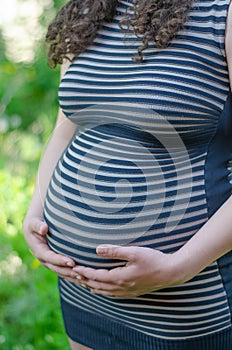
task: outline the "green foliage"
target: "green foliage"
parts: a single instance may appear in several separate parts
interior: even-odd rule
[[[22,223],[32,195],[36,173],[40,156],[53,128],[58,108],[57,97],[57,90],[59,79],[59,69],[53,70],[48,68],[43,46],[40,42],[35,49],[35,60],[29,64],[12,62],[7,58],[6,49],[6,44],[0,30],[0,136],[1,151],[0,158],[0,233],[1,237],[0,258],[0,350],[69,350],[67,338],[65,334],[60,310],[56,276],[50,271],[41,266],[30,251],[24,239],[22,231]],[[55,0],[44,11],[40,19],[41,24],[46,27],[58,8],[65,2],[61,0]]]
[[[44,35],[35,48],[35,58],[33,62],[25,64],[24,62],[17,63],[9,60],[6,54],[6,41],[2,35],[0,27],[0,74],[1,78],[0,87],[0,131],[8,132],[17,128],[27,130],[35,121],[39,121],[45,110],[47,117],[54,121],[58,104],[57,97],[57,90],[60,74],[58,66],[54,71],[48,67],[46,55],[46,49],[44,41]],[[39,19],[39,24],[45,27],[44,32],[46,34],[46,28],[55,15],[58,9],[64,4],[64,0],[53,0],[53,6],[49,6],[45,8],[43,13]]]
[[[38,135],[28,135],[22,131],[18,131],[1,137],[1,141],[4,146],[0,162],[6,165],[0,172],[0,199],[1,203],[0,222],[1,245],[0,250],[0,315],[0,349],[5,350],[42,350],[46,349],[53,350],[65,350],[69,349],[61,318],[58,296],[56,276],[50,271],[41,266],[33,256],[24,240],[21,227],[32,194],[36,168],[38,164],[39,149],[43,147]],[[15,137],[15,144],[11,143]]]
[[[42,57],[38,58],[33,64],[27,65],[6,61],[1,64],[0,73],[2,78],[0,88],[0,99],[5,107],[0,119],[4,120],[6,126],[4,131],[10,131],[16,128],[25,129],[25,130],[35,122],[40,120],[46,110],[47,118],[51,118],[54,123],[58,102],[57,104],[57,88],[59,80],[59,73],[58,69],[54,71],[48,68],[46,58],[40,54]]]

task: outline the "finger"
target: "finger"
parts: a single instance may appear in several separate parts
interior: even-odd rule
[[[124,285],[128,283],[124,281],[125,279],[126,271],[124,270],[129,270],[125,267],[118,267],[111,270],[101,269],[95,269],[82,266],[76,266],[73,270],[79,275],[88,280],[96,281],[102,283],[107,283],[119,285]]]
[[[88,280],[84,283],[88,288],[96,290],[103,290],[111,292],[117,292],[122,291],[124,290],[124,286],[120,286],[116,284],[105,283],[89,280]]]
[[[125,291],[112,291],[102,290],[92,289],[90,290],[92,294],[96,294],[110,297],[121,298],[125,298],[130,296],[130,293],[126,293]]]
[[[134,292],[135,291],[130,292],[126,291],[117,291],[113,292],[104,290],[98,290],[92,289],[89,291],[93,294],[97,294],[106,296],[110,297],[126,299],[124,298],[134,298],[140,295],[142,295],[142,293]]]
[[[67,278],[72,278],[76,281],[77,281],[76,276],[77,275],[73,272],[72,268],[67,267],[63,267],[55,265],[48,263],[44,263],[44,264],[47,268],[51,270],[60,276]]]
[[[62,276],[63,279],[73,284],[77,284],[77,282],[75,278],[68,278],[64,276],[65,277]]]
[[[74,284],[80,285],[79,282],[78,284],[76,278],[67,277],[60,274],[57,275],[64,280]]]
[[[111,277],[109,275],[109,271],[105,269],[99,269],[97,270],[92,268],[81,266],[77,266],[72,270],[75,272],[83,278],[87,279],[88,280],[103,282],[113,282]]]
[[[45,236],[48,231],[48,226],[45,222],[38,218],[32,218],[30,222],[29,227],[30,231],[32,231],[40,235]]]
[[[62,266],[74,267],[76,265],[74,260],[69,257],[59,254],[56,253],[51,250],[47,243],[45,236],[42,236],[36,233],[29,232],[27,236],[27,241],[33,254],[40,260],[42,264],[46,263],[50,263],[55,265]]]
[[[67,281],[82,287],[84,288],[88,288],[88,286],[83,282],[82,281],[82,280],[77,279],[75,275],[75,277],[67,277],[66,275],[58,274],[58,276]]]
[[[107,257],[120,259],[128,261],[135,261],[137,256],[139,253],[138,247],[126,246],[105,245],[104,245],[99,245],[96,250],[97,254],[103,256]]]
[[[40,244],[38,244],[37,249],[36,255],[37,257],[42,263],[47,264],[58,266],[67,266],[71,268],[72,268],[76,265],[75,262],[75,261],[68,257],[56,253],[52,251],[46,243],[40,242]]]

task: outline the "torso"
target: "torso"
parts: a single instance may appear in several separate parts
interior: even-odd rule
[[[232,112],[229,77],[224,45],[225,21],[229,1],[196,1],[189,20],[168,48],[160,50],[151,48],[144,52],[143,64],[134,63],[131,58],[136,52],[138,41],[134,36],[124,42],[124,35],[118,27],[118,22],[128,4],[120,0],[119,14],[112,23],[105,24],[90,47],[73,61],[61,83],[59,93],[60,105],[67,117],[77,124],[77,132],[60,160],[52,177],[45,204],[45,218],[50,228],[48,242],[55,251],[70,255],[79,263],[87,266],[111,268],[121,263],[96,256],[95,249],[99,243],[129,244],[149,247],[172,253],[188,241],[231,194],[232,185],[229,181],[228,163],[231,158]],[[121,319],[129,326],[159,338],[180,339],[207,335],[214,330],[221,331],[231,326],[230,305],[227,288],[223,284],[223,260],[212,264],[189,283],[128,301],[124,305],[100,296],[105,309],[97,308],[97,313]],[[81,297],[78,293],[78,288],[69,286],[63,280],[63,294],[68,301],[68,289],[79,295],[74,304],[89,311],[95,297],[90,295]],[[143,308],[145,322],[139,322],[138,305]],[[153,312],[152,322],[148,315]],[[187,302],[183,308],[183,297]]]

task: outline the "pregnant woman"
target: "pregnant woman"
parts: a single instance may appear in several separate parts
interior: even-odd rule
[[[24,224],[25,237],[32,251],[42,264],[58,274],[62,311],[66,330],[73,350],[93,349],[100,350],[232,350],[232,189],[228,167],[232,157],[232,17],[229,0],[173,1],[141,0],[77,0],[68,2],[60,11],[47,30],[50,65],[62,64],[62,77],[59,89],[60,112],[54,131],[40,164],[35,191]]]

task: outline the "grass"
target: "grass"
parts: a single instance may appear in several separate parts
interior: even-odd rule
[[[39,134],[20,131],[14,131],[8,134],[0,136],[0,141],[2,146],[0,160],[0,199],[1,203],[0,214],[0,232],[1,236],[0,257],[0,346],[1,350],[69,350],[68,342],[64,330],[59,304],[59,298],[57,288],[57,278],[53,273],[42,266],[31,253],[24,239],[22,231],[22,223],[29,204],[33,189],[34,181],[39,159],[40,151],[43,147],[44,141]]]

